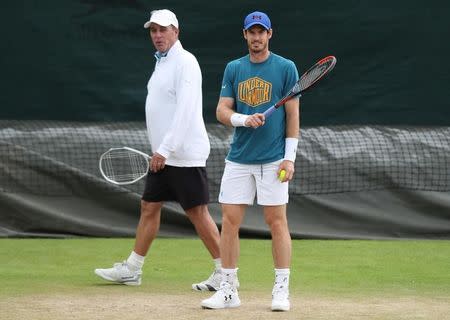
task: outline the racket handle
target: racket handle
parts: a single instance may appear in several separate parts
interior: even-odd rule
[[[272,106],[263,113],[266,119],[276,110],[276,107],[274,106]]]
[[[300,91],[290,96],[289,97],[282,100],[268,109],[263,113],[265,117],[266,118],[267,118],[277,109],[283,104],[280,103],[284,102],[283,103],[290,99],[294,97],[301,97]]]

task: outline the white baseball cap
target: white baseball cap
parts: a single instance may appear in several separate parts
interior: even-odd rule
[[[172,25],[176,27],[178,30],[179,26],[178,21],[175,14],[171,11],[167,9],[162,9],[160,10],[155,10],[150,13],[150,19],[144,24],[144,28],[149,28],[152,22],[165,27]]]

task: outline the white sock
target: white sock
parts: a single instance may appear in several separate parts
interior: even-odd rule
[[[145,256],[142,256],[132,251],[130,255],[127,260],[127,262],[128,266],[131,271],[136,271],[141,270],[145,260]]]
[[[221,258],[219,257],[220,258],[213,259],[213,260],[215,267],[216,270],[220,270],[222,267],[221,262]]]
[[[289,283],[290,269],[288,268],[279,269],[275,268],[275,285],[278,285],[284,287],[289,287]]]
[[[227,282],[233,287],[236,287],[236,283],[237,275],[238,268],[226,269],[228,268],[222,268],[222,281]]]

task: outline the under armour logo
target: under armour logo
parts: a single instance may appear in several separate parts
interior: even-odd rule
[[[231,294],[227,296],[224,296],[224,300],[227,301],[232,299],[232,295]]]

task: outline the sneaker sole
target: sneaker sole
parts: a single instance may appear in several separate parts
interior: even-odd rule
[[[122,284],[130,286],[137,286],[141,285],[141,280],[137,281],[139,282],[133,281],[120,281],[113,279],[108,276],[104,274],[100,271],[98,270],[94,270],[95,274],[102,278],[102,279],[119,284]]]
[[[204,309],[207,309],[212,310],[221,309],[236,308],[240,306],[242,304],[238,303],[240,304],[233,305],[229,305],[222,307],[210,306],[202,305],[203,310]]]
[[[272,311],[277,312],[289,311],[290,310],[290,306],[272,306],[271,309]]]
[[[200,292],[201,291],[213,292],[217,291],[216,288],[213,287],[209,285],[200,286],[195,284],[193,284],[192,287],[193,290],[196,291]]]

